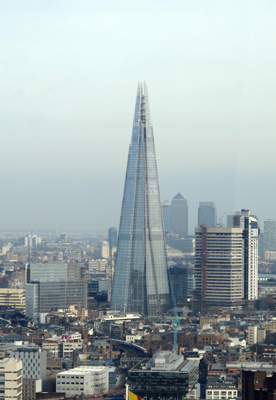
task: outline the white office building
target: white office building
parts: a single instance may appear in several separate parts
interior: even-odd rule
[[[65,392],[67,396],[79,395],[83,394],[86,395],[90,395],[107,393],[109,388],[109,368],[102,366],[82,366],[70,370],[61,372],[57,374],[56,379],[56,392]]]
[[[32,344],[26,345],[20,345],[15,347],[10,353],[10,357],[22,361],[23,365],[22,371],[23,381],[23,392],[25,392],[27,383],[26,380],[33,380],[32,384],[34,385],[34,390],[36,393],[42,391],[42,384],[46,379],[46,370],[47,352],[42,350],[39,346]]]
[[[234,215],[234,227],[240,227],[243,229],[244,251],[244,299],[250,301],[258,299],[258,240],[259,232],[258,219],[254,216],[251,215],[249,210],[243,209],[242,208],[241,212]]]
[[[46,368],[47,352],[42,350],[40,347],[34,344],[30,344],[26,345],[20,345],[15,347],[10,353],[11,358],[14,358],[18,360],[22,360],[23,366],[23,378],[34,379],[39,379],[46,380]]]

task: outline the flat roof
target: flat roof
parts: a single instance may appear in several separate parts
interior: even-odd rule
[[[57,376],[65,375],[69,376],[76,375],[86,375],[91,373],[92,372],[99,372],[104,370],[108,370],[109,368],[105,366],[80,366],[66,371],[62,371],[57,374]]]

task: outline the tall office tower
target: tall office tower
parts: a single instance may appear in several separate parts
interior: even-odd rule
[[[210,228],[205,225],[195,229],[196,248],[195,271],[195,298],[197,301],[194,306],[203,313],[215,307],[241,308],[243,299],[243,228],[221,228],[223,227]]]
[[[131,144],[129,150],[128,162],[126,174],[121,216],[114,278],[111,302],[111,309],[133,312],[137,312],[148,315],[159,315],[167,311],[171,306],[171,298],[168,277],[163,222],[159,189],[153,132],[150,116],[149,102],[146,84],[138,84]]]
[[[110,257],[112,257],[114,252],[116,251],[117,243],[117,231],[116,227],[113,226],[108,229],[108,233],[109,251]]]
[[[251,215],[249,210],[243,209],[242,208],[241,213],[236,213],[234,217],[234,227],[240,227],[243,229],[244,247],[244,269],[243,273],[244,277],[244,299],[249,301],[258,299],[258,239],[259,231],[258,220],[255,216]]]
[[[264,251],[276,251],[276,221],[274,220],[268,220],[264,221]]]
[[[166,234],[170,232],[171,232],[171,204],[169,201],[166,201],[162,202],[162,209],[164,225],[164,230]]]
[[[262,232],[259,234],[258,243],[258,254],[260,258],[265,258],[265,249],[264,236],[264,232]]]
[[[203,225],[210,227],[216,227],[217,221],[217,215],[216,211],[215,204],[214,202],[201,202],[199,203],[198,214],[198,225],[199,227]]]
[[[171,228],[172,232],[178,234],[179,237],[187,237],[188,235],[188,207],[187,200],[183,198],[183,197],[180,192],[172,199],[171,204]]]
[[[66,263],[50,262],[52,263],[35,263],[27,264],[26,269],[26,316],[30,318],[38,318],[40,313],[44,313],[54,309],[62,308],[66,308],[72,305],[80,305],[87,308],[87,281],[84,267],[77,263],[72,262]]]

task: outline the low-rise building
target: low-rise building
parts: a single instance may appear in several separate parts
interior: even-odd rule
[[[207,383],[206,392],[206,399],[209,400],[220,400],[224,399],[229,400],[237,399],[238,395],[238,383],[236,379],[227,379],[223,380],[219,379],[220,380],[212,381],[212,380]]]
[[[83,347],[83,342],[79,333],[73,333],[75,334],[68,333],[70,334],[59,336],[55,336],[45,339],[41,347],[53,356],[66,357],[71,356],[74,350],[81,350]]]
[[[25,289],[0,288],[0,307],[12,308],[21,312],[25,313],[26,302],[25,297]]]
[[[67,371],[63,371],[57,374],[56,379],[56,392],[64,392],[68,395],[90,395],[107,393],[109,386],[109,368],[102,366],[82,366],[80,367],[74,368]]]
[[[146,397],[148,400],[152,400],[159,397],[163,400],[168,400],[172,398],[181,400],[194,388],[198,381],[198,360],[184,360],[184,357],[175,354],[169,351],[161,351],[152,357],[154,358],[144,360],[129,371],[129,380],[130,390],[142,398]]]

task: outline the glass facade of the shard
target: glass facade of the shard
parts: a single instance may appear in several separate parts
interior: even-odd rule
[[[121,215],[111,303],[111,309],[132,312],[136,312],[148,315],[159,315],[171,308],[171,298],[168,279],[164,232],[155,151],[152,125],[151,124],[147,88],[145,84],[139,84],[137,94],[131,144],[130,144]]]

